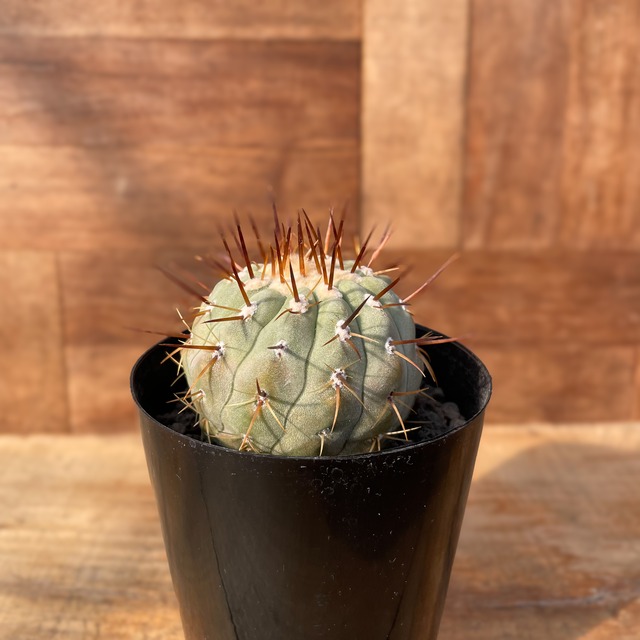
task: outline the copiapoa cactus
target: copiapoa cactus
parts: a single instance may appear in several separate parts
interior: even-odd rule
[[[239,223],[234,232],[239,255],[234,256],[225,237],[221,238],[230,265],[209,295],[198,295],[201,302],[188,332],[168,357],[178,357],[189,387],[180,399],[197,413],[201,429],[208,439],[229,447],[261,453],[296,456],[345,455],[379,450],[384,437],[407,438],[406,419],[422,386],[425,370],[433,374],[422,346],[450,340],[433,334],[417,338],[414,321],[408,309],[409,301],[435,278],[445,265],[411,295],[401,299],[393,290],[399,280],[371,267],[390,236],[387,230],[369,257],[367,251],[371,233],[352,260],[343,258],[343,220],[336,224],[332,213],[324,235],[303,210],[292,229],[281,226],[274,206],[274,234],[267,250],[254,223],[253,227],[261,261],[252,261]],[[217,260],[202,258],[216,268],[225,269]],[[188,284],[181,285],[195,293]]]

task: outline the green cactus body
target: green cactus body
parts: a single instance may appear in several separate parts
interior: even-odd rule
[[[423,364],[416,345],[414,322],[399,298],[389,287],[390,279],[350,260],[337,267],[334,249],[332,258],[318,252],[326,267],[318,270],[319,262],[309,256],[284,255],[270,267],[253,263],[218,283],[202,305],[180,353],[189,388],[186,399],[198,411],[203,432],[223,445],[262,453],[305,456],[355,454],[373,450],[383,434],[405,430],[404,424],[421,384]]]

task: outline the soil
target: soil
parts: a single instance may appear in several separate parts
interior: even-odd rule
[[[437,387],[424,389],[424,393],[419,395],[413,407],[413,411],[406,421],[407,435],[411,443],[427,441],[434,439],[464,424],[467,420],[461,413],[457,404],[447,400],[442,389]],[[403,434],[399,434],[396,439],[389,441],[385,448],[407,444]]]
[[[466,420],[462,415],[456,403],[446,400],[444,393],[440,388],[427,388],[416,400],[413,410],[405,424],[409,443],[414,443],[432,440],[463,424]],[[157,419],[179,433],[193,438],[200,441],[206,441],[197,424],[197,415],[190,409],[186,409],[174,403],[164,414],[157,415]],[[408,444],[405,435],[401,432],[383,440],[383,449],[393,448]]]

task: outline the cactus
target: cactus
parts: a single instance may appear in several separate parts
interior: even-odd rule
[[[178,354],[189,386],[181,401],[196,411],[203,434],[223,445],[259,453],[304,456],[356,454],[379,449],[384,438],[395,435],[408,439],[406,421],[429,365],[421,346],[449,340],[436,336],[416,338],[415,325],[407,307],[408,300],[424,288],[434,276],[404,301],[392,290],[398,281],[370,267],[389,237],[388,230],[365,265],[365,257],[371,233],[353,260],[342,259],[342,220],[337,228],[332,214],[325,237],[303,211],[294,230],[280,226],[274,206],[275,226],[272,246],[266,251],[254,224],[254,230],[263,261],[252,261],[239,223],[235,239],[244,265],[237,264],[224,236],[223,241],[230,268],[207,296],[199,296],[201,302],[187,336],[170,356]]]

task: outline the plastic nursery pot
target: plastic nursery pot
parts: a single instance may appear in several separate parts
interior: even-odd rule
[[[159,421],[177,390],[173,385],[175,368],[160,365],[168,348],[155,345],[142,356],[132,371],[132,392],[140,410],[141,429],[151,481],[155,491],[169,565],[187,640],[434,640],[437,635],[482,428],[484,413],[491,391],[491,378],[481,361],[467,349],[455,343],[430,348],[433,366],[448,399],[457,402],[468,422],[436,439],[380,452],[346,457],[281,457],[238,452],[181,435]]]

